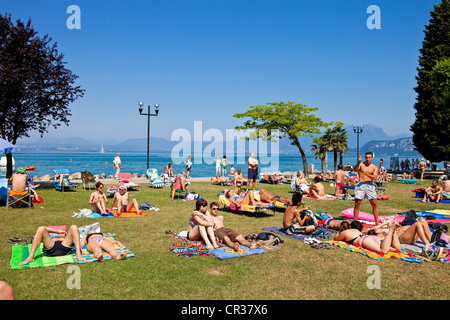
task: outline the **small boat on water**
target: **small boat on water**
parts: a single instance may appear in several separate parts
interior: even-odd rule
[[[2,156],[0,160],[0,167],[2,167],[2,168],[7,166],[7,158],[6,156]],[[14,157],[13,159],[12,157],[13,168],[15,164],[15,162]]]
[[[101,147],[100,153],[103,153],[101,154],[105,153],[103,146],[103,143]]]

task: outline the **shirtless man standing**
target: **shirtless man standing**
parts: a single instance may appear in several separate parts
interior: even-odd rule
[[[421,173],[421,181],[423,181],[424,174],[427,167],[427,165],[423,158],[422,158],[420,163],[418,165],[419,168]]]
[[[248,179],[247,188],[249,189],[250,184],[250,180],[252,185],[252,190],[256,189],[255,188],[256,180],[258,176],[258,168],[259,164],[258,160],[254,157],[254,153],[252,152],[250,152],[248,162]]]
[[[343,171],[342,165],[340,163],[338,166],[338,170],[335,172],[334,177],[336,183],[335,192],[335,196],[337,197],[341,197],[344,195],[345,179],[346,178],[350,180],[350,177],[346,171]]]
[[[373,156],[373,152],[367,152],[365,155],[365,162],[360,162],[362,161],[361,156],[358,157],[358,161],[356,165],[354,170],[358,175],[358,183],[355,188],[354,220],[358,219],[361,204],[363,199],[366,198],[368,199],[372,207],[372,212],[374,216],[375,220],[375,224],[378,225],[378,218],[377,195],[375,185],[373,184],[373,180],[376,180],[379,174],[377,166],[372,164]]]

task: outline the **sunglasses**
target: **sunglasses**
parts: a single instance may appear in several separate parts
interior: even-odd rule
[[[211,208],[211,210],[218,210],[220,208]]]

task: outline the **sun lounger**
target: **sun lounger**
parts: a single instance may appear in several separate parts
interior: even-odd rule
[[[118,177],[119,179],[119,183],[122,185],[126,186],[127,190],[140,190],[140,185],[135,183],[130,180],[132,180],[132,176],[131,173],[119,173]]]
[[[53,181],[55,187],[57,191],[65,192],[67,190],[73,190],[77,191],[77,189],[78,185],[71,182],[68,177],[70,173],[68,169],[55,169],[54,172],[55,172],[55,176]],[[60,175],[68,176],[63,178],[63,185],[60,184]]]
[[[153,188],[160,188],[164,187],[164,181],[160,179],[157,169],[153,168],[147,170],[147,175]]]

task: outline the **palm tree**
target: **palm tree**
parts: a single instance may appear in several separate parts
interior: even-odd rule
[[[324,173],[324,169],[325,167],[324,162],[328,148],[326,141],[323,140],[322,137],[318,137],[320,138],[314,138],[313,141],[314,144],[311,145],[311,151],[314,152],[314,157],[315,159],[319,158],[321,161],[321,167],[322,173]]]
[[[322,138],[325,141],[329,151],[333,151],[334,159],[334,172],[337,168],[337,158],[338,152],[340,155],[340,164],[342,165],[343,158],[343,154],[348,151],[348,147],[347,138],[348,138],[347,131],[341,125],[337,125],[332,128],[328,128]]]

